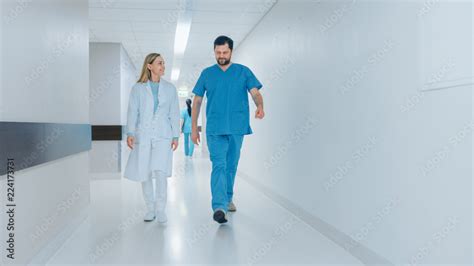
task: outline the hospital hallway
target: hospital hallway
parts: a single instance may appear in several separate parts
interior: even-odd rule
[[[474,0],[0,0],[0,265],[277,265],[474,266],[473,132],[474,128]],[[199,134],[200,145],[184,145],[194,135]],[[154,198],[149,177],[156,177],[158,187]],[[234,196],[227,190],[236,172]],[[194,148],[192,159],[184,155]],[[166,213],[161,211],[166,197]]]
[[[166,265],[219,265],[226,264],[241,265],[280,264],[363,265],[359,260],[319,232],[298,218],[263,192],[250,184],[241,177],[237,176],[235,202],[238,209],[236,213],[231,213],[229,223],[221,226],[212,220],[212,211],[210,207],[210,187],[209,183],[210,163],[206,155],[198,152],[193,159],[185,158],[180,148],[175,157],[174,175],[169,182],[168,208],[168,222],[162,225],[156,221],[145,223],[143,219],[145,208],[140,184],[126,180],[96,180],[91,183],[91,200],[89,215],[85,220],[46,265],[90,264],[121,264],[138,265],[143,264]]]

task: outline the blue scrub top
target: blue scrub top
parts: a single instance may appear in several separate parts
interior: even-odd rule
[[[193,94],[203,97],[205,93],[207,97],[207,108],[206,110],[207,122],[206,126],[208,135],[245,135],[252,134],[249,119],[249,111],[248,92],[254,88],[261,89],[262,85],[248,67],[240,64],[232,63],[225,72],[216,64],[203,70],[193,90]]]
[[[192,121],[190,114],[189,116],[188,110],[187,108],[183,108],[181,112],[181,117],[184,121],[183,126],[183,133],[191,133],[192,131],[192,126],[191,119]]]
[[[161,83],[157,82],[149,81],[150,87],[151,87],[154,101],[154,112],[155,114],[158,106],[158,96],[159,84]]]

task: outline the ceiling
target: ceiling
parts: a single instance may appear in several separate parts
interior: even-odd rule
[[[165,79],[170,80],[171,71],[174,60],[174,46],[175,34],[180,12],[184,7],[183,1],[191,1],[187,9],[192,17],[192,22],[187,47],[181,63],[181,71],[178,81],[174,82],[179,90],[191,90],[202,69],[215,63],[213,51],[213,40],[220,35],[226,35],[234,39],[234,49],[238,49],[239,45],[277,1],[275,0],[89,0],[89,29],[91,42],[113,42],[122,43],[136,67],[138,72],[147,53],[156,52],[161,53],[166,62],[166,72]]]

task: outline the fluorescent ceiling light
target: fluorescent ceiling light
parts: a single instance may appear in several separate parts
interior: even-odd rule
[[[184,55],[188,41],[191,25],[191,19],[181,19],[177,24],[176,32],[175,35],[174,50],[174,54],[180,56]]]
[[[177,23],[175,35],[174,46],[174,57],[173,68],[171,76],[171,80],[174,82],[178,81],[180,74],[180,70],[182,62],[184,56],[188,41],[191,27],[193,13],[192,12],[193,0],[181,0],[182,8],[180,6],[180,11]]]
[[[176,81],[179,79],[180,71],[180,69],[178,68],[173,68],[171,75],[171,80],[175,82]]]

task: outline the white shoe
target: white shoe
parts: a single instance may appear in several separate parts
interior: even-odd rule
[[[154,220],[155,218],[156,217],[154,212],[153,211],[149,211],[145,214],[144,221],[146,222],[150,222]]]
[[[167,216],[165,212],[163,211],[158,211],[156,215],[157,221],[160,223],[166,223],[167,221]]]
[[[232,202],[231,201],[228,205],[228,211],[231,212],[236,212],[236,207],[234,203]]]

